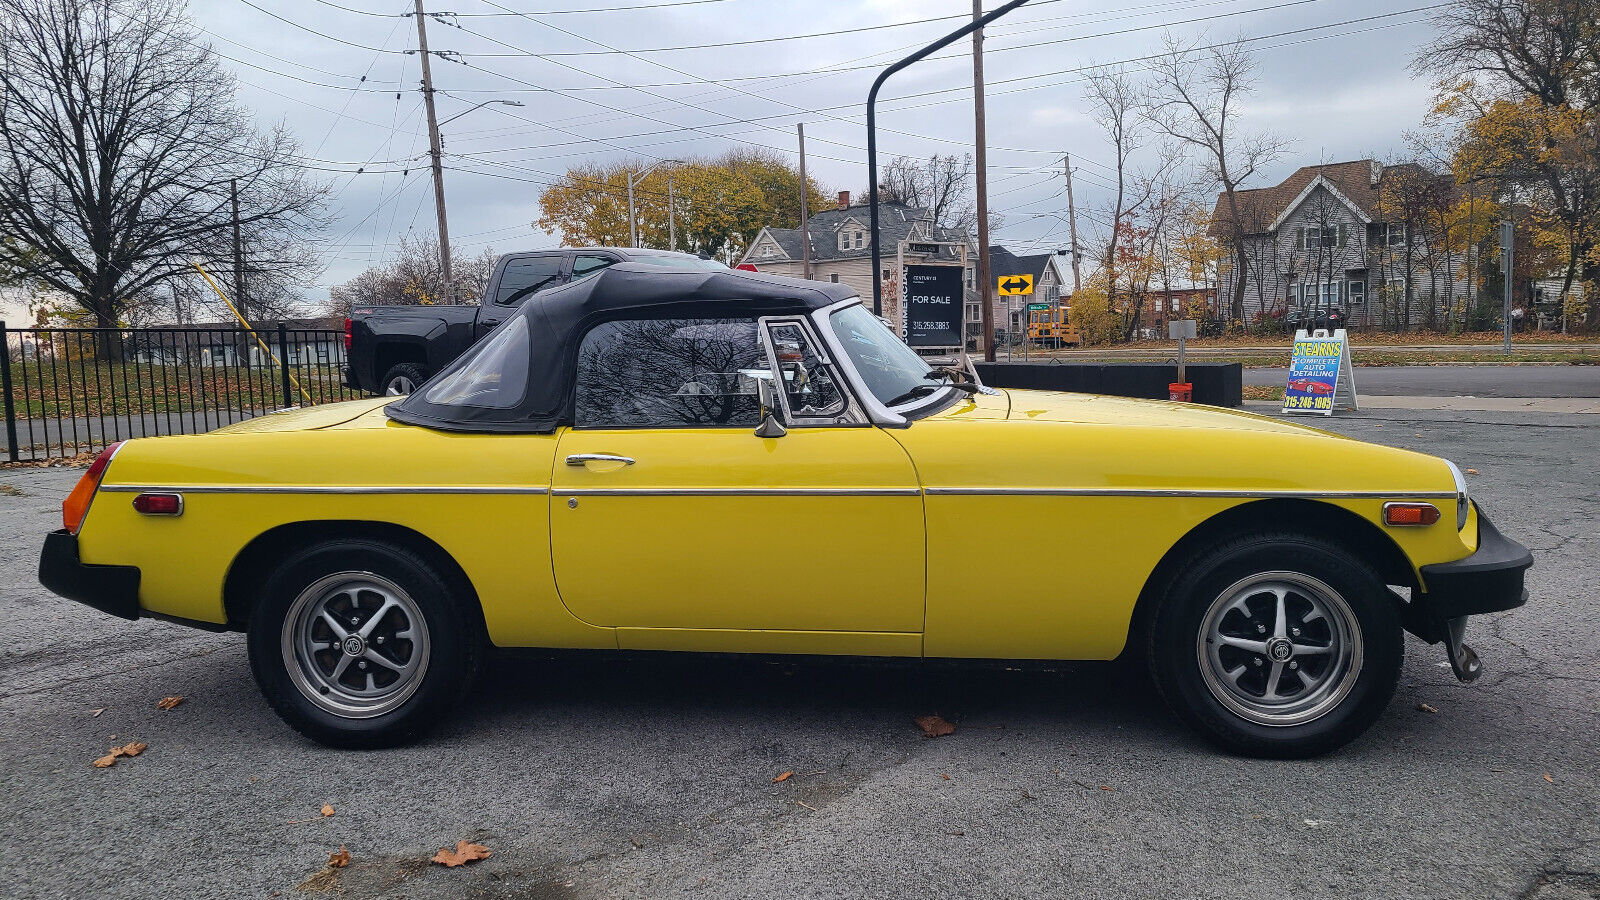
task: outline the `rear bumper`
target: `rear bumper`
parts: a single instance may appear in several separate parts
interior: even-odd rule
[[[1524,546],[1502,535],[1479,508],[1478,512],[1479,532],[1477,551],[1462,560],[1423,566],[1420,570],[1428,590],[1412,602],[1407,629],[1430,643],[1448,639],[1448,622],[1468,616],[1507,610],[1524,605],[1529,597],[1524,585],[1525,572],[1534,564],[1531,552]]]
[[[61,597],[79,602],[98,610],[125,619],[134,620],[140,617],[138,595],[141,573],[136,566],[90,565],[80,562],[77,537],[64,529],[47,534],[39,565],[39,579],[43,586]]]

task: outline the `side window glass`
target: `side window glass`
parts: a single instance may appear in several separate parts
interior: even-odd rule
[[[575,425],[584,428],[754,427],[761,421],[755,374],[767,372],[767,361],[757,339],[757,325],[753,319],[659,319],[604,322],[591,329],[579,344],[576,376]]]
[[[835,416],[845,411],[845,399],[833,367],[825,363],[801,326],[795,323],[775,323],[768,331],[790,414],[797,419]]]
[[[514,259],[508,262],[502,273],[495,299],[496,303],[506,305],[519,303],[539,291],[559,284],[564,257],[559,254],[549,256]]]
[[[528,386],[529,333],[526,317],[518,316],[492,336],[468,363],[429,386],[423,398],[426,403],[439,406],[510,409],[522,402]]]
[[[589,255],[579,255],[575,257],[572,273],[572,277],[576,279],[585,275],[613,265],[616,261],[608,257]]]

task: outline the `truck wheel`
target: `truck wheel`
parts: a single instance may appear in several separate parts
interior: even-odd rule
[[[383,394],[387,396],[399,396],[411,394],[427,380],[428,375],[421,365],[413,363],[400,363],[391,367],[384,376],[381,386]]]
[[[249,623],[248,648],[253,673],[264,696],[287,723],[311,739],[330,746],[360,748],[390,746],[407,742],[444,718],[458,705],[480,661],[483,639],[477,617],[469,614],[469,599],[421,557],[405,549],[375,540],[352,539],[320,543],[295,554],[267,578]]]
[[[1173,710],[1192,727],[1224,748],[1246,755],[1285,758],[1309,757],[1336,749],[1363,733],[1384,710],[1396,689],[1403,660],[1403,637],[1397,599],[1372,568],[1325,539],[1275,530],[1238,536],[1196,554],[1177,574],[1156,609],[1149,634],[1149,660],[1156,685]]]

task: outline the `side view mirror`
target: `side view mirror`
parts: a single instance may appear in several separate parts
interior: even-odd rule
[[[772,378],[757,378],[756,385],[761,421],[753,433],[760,438],[776,438],[786,435],[786,429],[779,421],[774,412],[776,400]]]

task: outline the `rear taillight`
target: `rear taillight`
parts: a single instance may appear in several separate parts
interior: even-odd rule
[[[81,526],[108,466],[123,442],[119,441],[109,445],[98,454],[62,504],[63,524],[70,533],[77,534]]]
[[[344,318],[344,345],[347,351],[352,347],[352,318]]]

